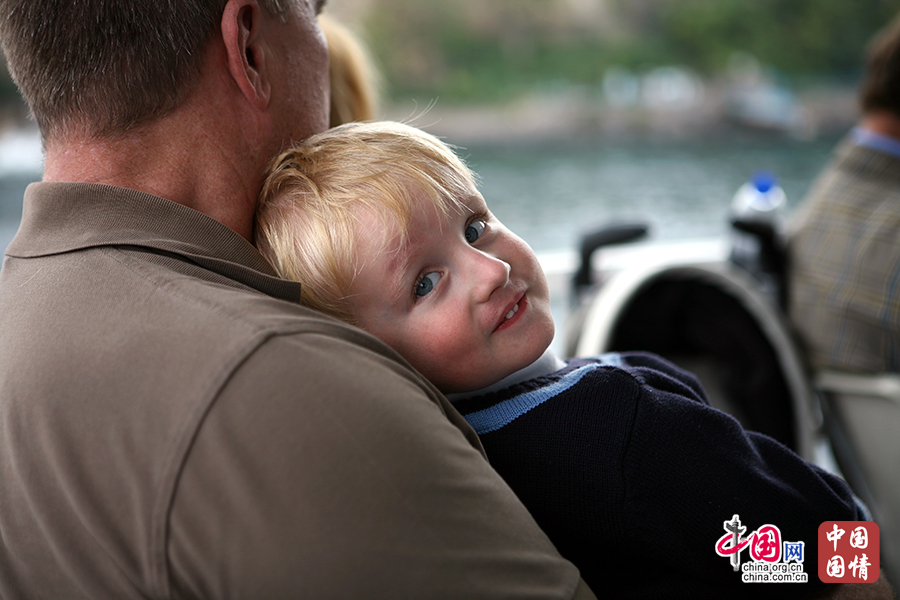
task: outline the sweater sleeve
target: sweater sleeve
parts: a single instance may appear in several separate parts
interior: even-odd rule
[[[733,417],[684,395],[653,356],[632,355],[628,371],[641,387],[632,430],[622,464],[627,519],[634,543],[643,547],[644,564],[652,579],[653,564],[668,564],[669,576],[660,578],[660,591],[671,588],[671,581],[698,581],[713,594],[717,587],[737,596],[759,596],[758,584],[743,583],[727,558],[716,553],[716,543],[727,533],[724,525],[737,515],[748,537],[764,526],[773,525],[780,531],[780,544],[802,542],[807,584],[766,584],[766,597],[803,597],[821,593],[827,586],[818,580],[816,568],[818,526],[825,520],[857,520],[862,518],[850,488],[839,478],[807,462],[780,443],[764,435],[744,430]],[[749,547],[741,553],[741,563],[750,562]]]
[[[824,591],[815,571],[816,533],[823,520],[855,520],[857,515],[852,495],[843,481],[806,462],[775,440],[743,429],[734,418],[710,406],[696,377],[652,354],[630,353],[572,362],[551,381],[532,382],[530,391],[520,388],[512,398],[520,407],[514,418],[504,417],[502,426],[479,434],[490,461],[516,492],[560,551],[578,566],[586,582],[597,592],[607,591],[619,598],[707,598],[772,596],[803,597]],[[743,582],[728,560],[716,554],[716,542],[726,533],[722,524],[737,514],[749,533],[767,524],[779,527],[783,541],[803,541],[809,584],[774,584],[764,587]],[[524,397],[542,399],[527,411],[520,409]],[[496,412],[508,402],[494,397],[489,410]],[[479,413],[472,402],[463,411],[467,418]]]

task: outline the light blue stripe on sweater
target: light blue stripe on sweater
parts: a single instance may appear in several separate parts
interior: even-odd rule
[[[617,354],[611,353],[600,357],[602,363],[594,363],[582,366],[565,375],[558,381],[540,389],[511,398],[483,410],[474,412],[464,416],[477,434],[482,435],[499,429],[555,396],[577,384],[587,373],[603,365],[621,365],[621,360]]]

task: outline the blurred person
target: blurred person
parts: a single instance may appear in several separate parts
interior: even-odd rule
[[[748,529],[774,523],[785,541],[804,541],[813,556],[819,525],[826,520],[864,520],[865,514],[843,481],[806,462],[775,440],[743,429],[733,418],[711,407],[697,379],[660,358],[646,353],[619,353],[562,362],[548,350],[554,332],[547,281],[532,249],[495,219],[476,188],[474,176],[448,146],[420,130],[397,123],[356,123],[329,130],[282,154],[264,185],[257,220],[257,245],[282,276],[300,282],[303,303],[373,333],[396,350],[449,397],[480,436],[492,464],[513,488],[565,557],[576,563],[588,584],[619,597],[756,598],[760,589],[747,583],[715,549],[725,522],[737,514]],[[767,587],[766,597],[810,597],[830,588],[810,572],[808,583]]]
[[[250,242],[255,208],[267,163],[282,148],[328,127],[327,48],[316,19],[322,0],[183,0],[179,2],[0,0],[0,38],[13,75],[41,130],[46,159],[43,180],[26,190],[21,228],[5,253],[0,285],[0,598],[18,598],[594,598],[573,565],[563,558],[486,460],[477,436],[442,395],[386,346],[362,332],[299,305],[300,286],[280,279]]]
[[[857,126],[837,148],[833,160],[817,179],[789,225],[790,278],[789,283],[789,313],[808,351],[811,364],[815,369],[828,368],[863,373],[900,372],[900,199],[900,22],[899,18],[876,37],[870,47],[860,98],[862,116]]]
[[[863,491],[881,529],[881,558],[894,580],[900,573],[900,477],[896,474],[900,455],[900,399],[885,384],[900,377],[900,14],[870,42],[859,96],[861,115],[857,125],[836,149],[830,164],[820,174],[792,220],[788,232],[789,268],[788,288],[790,316],[822,388],[831,425],[839,425],[845,442],[837,449],[844,468],[855,474],[850,482]]]
[[[325,35],[329,52],[330,102],[330,126],[334,127],[344,123],[355,121],[367,121],[375,118],[378,107],[380,78],[367,49],[358,36],[345,25],[325,13],[319,16],[319,23]]]

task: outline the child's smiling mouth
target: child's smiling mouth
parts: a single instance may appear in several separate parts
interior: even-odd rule
[[[518,321],[528,304],[525,293],[523,294],[515,304],[505,313],[496,327],[495,327],[494,332],[504,329],[511,326]]]

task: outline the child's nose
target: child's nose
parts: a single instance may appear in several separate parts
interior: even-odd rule
[[[488,301],[495,290],[502,289],[508,284],[511,269],[508,263],[494,256],[477,251],[474,261],[472,274],[475,280],[476,299],[479,303]]]

